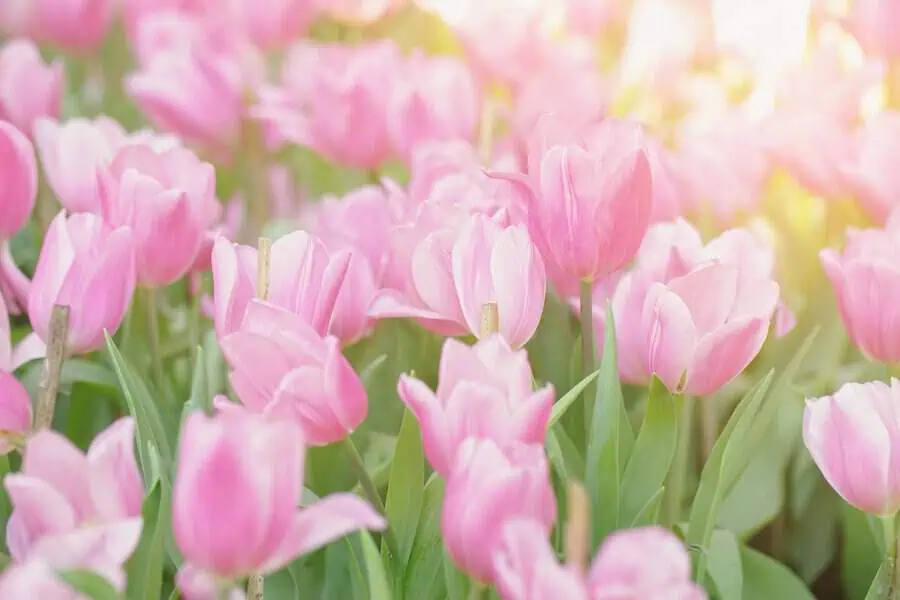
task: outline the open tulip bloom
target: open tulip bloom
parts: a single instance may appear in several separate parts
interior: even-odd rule
[[[900,600],[900,0],[0,0],[0,600],[853,600]]]

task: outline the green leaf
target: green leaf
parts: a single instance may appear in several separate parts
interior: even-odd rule
[[[619,523],[631,523],[665,482],[676,450],[678,430],[678,417],[681,412],[682,396],[670,394],[661,381],[655,375],[651,382],[646,413],[622,480],[622,496],[619,519]]]
[[[122,598],[108,581],[99,575],[90,571],[70,570],[58,572],[58,577],[77,592],[93,600],[122,600]],[[159,598],[158,594],[155,599]]]
[[[553,427],[579,397],[586,387],[592,383],[597,378],[600,373],[600,369],[598,369],[585,377],[573,387],[555,403],[552,409],[548,427]]]
[[[170,485],[170,474],[174,464],[174,454],[159,410],[143,380],[136,375],[134,371],[121,354],[112,339],[106,334],[106,346],[131,414],[135,418],[139,457],[146,485],[152,485],[153,475],[151,448],[155,448],[159,455],[163,469],[157,475]]]
[[[710,577],[717,591],[719,600],[742,600],[743,588],[743,577],[742,562],[739,543],[732,532],[722,529],[718,529],[713,533],[709,556],[709,571]]]
[[[386,362],[388,358],[387,354],[382,354],[377,357],[362,370],[360,374],[360,379],[366,389],[368,388],[372,378],[377,372]]]
[[[195,363],[193,371],[190,397],[184,406],[182,413],[182,423],[187,415],[192,412],[201,411],[211,415],[213,411],[212,398],[212,393],[209,386],[209,375],[203,347],[199,346],[196,349]]]
[[[843,517],[843,523],[841,541],[841,576],[843,587],[847,592],[848,598],[855,599],[863,598],[876,577],[882,563],[884,554],[879,548],[880,543],[870,527],[867,516],[859,510],[842,503]]]
[[[165,539],[170,523],[169,512],[170,514],[169,499],[164,497],[162,482],[156,481],[142,505],[143,528],[137,548],[126,564],[128,597],[133,600],[158,600],[161,596],[165,558]]]
[[[362,546],[366,567],[369,590],[369,600],[392,600],[392,596],[391,591],[380,554],[370,534],[366,531],[361,531],[359,535]]]
[[[469,582],[466,576],[458,570],[452,562],[449,556],[445,552],[444,557],[444,576],[447,592],[447,596],[448,600],[466,600],[469,589]]]
[[[0,541],[5,549],[7,537],[6,532],[7,524],[12,511],[12,506],[8,495],[5,486],[0,485]],[[9,456],[3,454],[0,458],[0,481],[1,483],[10,472]]]
[[[630,528],[634,528],[657,524],[659,523],[659,513],[666,488],[662,485],[650,498],[637,514],[630,524]]]
[[[884,561],[878,570],[865,596],[865,600],[888,600],[893,582],[893,570],[890,562]]]
[[[816,600],[806,587],[802,580],[786,567],[773,559],[753,549],[743,546],[740,549],[743,578],[743,587],[742,600]]]
[[[417,421],[412,412],[407,409],[404,414],[395,447],[386,499],[386,510],[388,521],[397,541],[399,556],[392,558],[398,574],[402,574],[406,567],[415,538],[419,515],[422,507],[425,464],[421,438]]]
[[[440,519],[444,490],[444,481],[434,473],[425,486],[415,539],[411,551],[404,577],[404,592],[403,597],[412,600],[444,600],[444,582],[441,573],[444,553],[440,527]]]
[[[593,526],[593,546],[597,546],[606,535],[618,527],[623,469],[628,459],[634,439],[630,424],[627,419],[617,366],[615,326],[611,307],[607,304],[605,342],[587,446],[585,473],[586,488],[592,503]]]

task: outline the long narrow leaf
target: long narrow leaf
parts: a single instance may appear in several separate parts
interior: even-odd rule
[[[424,475],[424,456],[419,428],[415,416],[407,409],[404,414],[395,447],[387,493],[386,508],[388,520],[397,540],[399,556],[393,557],[394,566],[401,577],[408,561],[416,533],[423,497]]]

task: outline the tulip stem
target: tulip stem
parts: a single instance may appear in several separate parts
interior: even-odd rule
[[[148,339],[150,352],[152,375],[156,390],[160,394],[164,394],[164,374],[162,360],[162,352],[160,339],[157,290],[150,288],[145,289],[148,332]]]
[[[581,339],[582,369],[582,377],[587,377],[593,372],[595,362],[594,351],[595,347],[594,338],[593,313],[593,282],[584,280],[580,283],[580,317]],[[588,435],[593,412],[594,396],[594,385],[590,384],[584,388],[584,424]]]
[[[365,466],[363,459],[349,434],[344,440],[344,444],[352,466],[356,474],[359,483],[362,488],[365,495],[369,501],[381,515],[387,517],[385,506],[376,487]],[[383,536],[391,553],[392,557],[398,557],[398,547],[389,523],[387,527],[383,532]]]
[[[247,600],[264,600],[264,580],[262,575],[252,575],[248,578],[247,589]]]
[[[680,522],[682,503],[687,472],[690,463],[689,459],[693,425],[694,411],[694,398],[686,395],[683,400],[682,413],[680,418],[678,435],[673,463],[668,478],[666,512],[666,524],[672,526]]]
[[[65,357],[70,318],[70,310],[68,306],[54,305],[52,309],[50,321],[44,375],[37,402],[34,424],[34,430],[47,429],[51,427],[60,384],[61,372]]]
[[[883,530],[885,557],[885,564],[890,567],[890,572],[891,576],[890,580],[889,593],[886,597],[892,600],[900,600],[900,570],[897,563],[898,555],[898,544],[900,541],[897,536],[895,518],[892,514],[891,516],[883,517],[881,519]]]
[[[470,588],[468,596],[468,600],[480,600],[483,598],[483,594],[486,589],[484,585],[477,581],[473,581]]]

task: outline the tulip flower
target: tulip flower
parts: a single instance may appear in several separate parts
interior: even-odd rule
[[[262,4],[254,0],[232,0],[225,5],[228,15],[256,46],[266,50],[271,50],[287,46],[301,37],[315,16],[313,0],[268,0]]]
[[[650,164],[640,128],[625,122],[608,119],[583,135],[581,144],[572,139],[571,128],[564,125],[552,114],[539,122],[529,146],[527,189],[532,197],[529,212],[529,230],[546,264],[549,277],[560,292],[569,295],[577,292],[580,283],[597,281],[619,269],[633,258],[650,223],[653,192]]]
[[[406,0],[314,0],[320,11],[339,21],[353,25],[362,25],[374,22],[383,17],[403,4]]]
[[[488,583],[494,580],[493,556],[500,549],[504,525],[514,519],[528,518],[537,522],[548,535],[556,518],[556,500],[550,483],[547,460],[542,445],[517,445],[501,448],[491,439],[470,439],[461,446],[446,486],[441,519],[444,542],[451,559],[460,570],[480,582]]]
[[[426,201],[435,183],[447,176],[480,168],[480,161],[477,151],[470,142],[462,140],[437,140],[422,143],[413,149],[410,158],[410,178],[408,188],[409,201],[416,206]]]
[[[52,566],[39,559],[34,559],[21,564],[8,566],[0,575],[0,597],[7,598],[40,598],[44,600],[81,600],[85,597],[60,580]]]
[[[60,434],[44,429],[29,439],[20,473],[7,475],[3,481],[14,509],[7,528],[7,544],[14,560],[20,563],[32,557],[39,557],[58,567],[77,568],[82,561],[106,577],[120,590],[124,585],[123,565],[137,544],[142,527],[141,508],[144,492],[134,455],[134,420],[123,417],[95,437],[86,455]]]
[[[324,336],[329,330],[338,297],[350,267],[351,254],[348,250],[330,254],[321,241],[302,231],[297,231],[275,240],[270,250],[269,279],[269,302],[299,316],[319,335]],[[257,250],[252,247],[234,244],[220,237],[214,244],[212,259],[216,329],[220,339],[239,329],[250,302],[257,294]]]
[[[900,40],[896,34],[900,27],[900,5],[889,0],[855,0],[851,4],[850,14],[845,23],[850,31],[856,38],[867,54],[891,60],[900,59]]]
[[[273,412],[293,418],[300,424],[309,443],[316,446],[329,444],[344,439],[364,421],[368,410],[368,401],[365,389],[356,373],[341,352],[339,341],[331,336],[321,338],[302,317],[268,303],[253,299],[248,306],[241,328],[220,340],[226,359],[232,368],[230,378],[233,388],[245,407],[254,412]]]
[[[828,248],[820,252],[821,262],[834,290],[844,325],[854,343],[871,359],[889,363],[900,361],[900,328],[899,306],[895,299],[900,291],[900,270],[896,265],[896,257],[900,256],[900,217],[890,219],[884,230],[874,229],[848,232],[846,249],[840,254]]]
[[[0,189],[0,241],[10,238],[26,225],[35,205],[37,194],[37,169],[33,146],[26,136],[10,123],[0,120],[0,179],[3,183]]]
[[[564,597],[571,600],[667,600],[671,598],[682,600],[706,600],[707,596],[703,589],[691,581],[690,559],[682,543],[669,531],[656,527],[617,531],[607,537],[586,575],[573,566],[563,566],[558,564],[541,525],[531,520],[523,519],[509,522],[505,527],[501,549],[497,552],[494,562],[498,587],[502,600],[551,600]]]
[[[433,393],[421,380],[402,374],[398,384],[398,394],[419,421],[426,456],[435,471],[446,477],[451,474],[458,449],[466,439],[472,437],[493,439],[500,447],[515,442],[541,444],[544,440],[554,396],[552,384],[533,392],[533,376],[525,350],[512,350],[501,336],[492,336],[471,347],[452,339],[445,340],[441,356],[438,389]]]
[[[70,307],[69,335],[66,347],[70,353],[79,354],[93,351],[104,345],[104,331],[114,334],[123,320],[135,289],[135,244],[131,229],[127,227],[112,228],[95,215],[83,212],[69,217],[62,211],[50,224],[37,264],[28,301],[28,314],[34,330],[46,344],[52,307],[58,303]]]
[[[30,290],[30,282],[17,266],[13,258],[9,242],[0,243],[0,297],[4,298],[9,313],[13,315],[21,314],[28,301]]]
[[[215,195],[215,171],[211,164],[201,161],[189,150],[179,147],[156,149],[151,144],[131,143],[121,148],[106,169],[100,173],[100,206],[104,219],[113,226],[129,226],[134,234],[138,283],[148,287],[162,287],[177,281],[191,268],[202,246],[206,230],[220,210]]]
[[[900,508],[900,478],[893,467],[893,459],[900,443],[900,427],[894,415],[900,399],[900,381],[892,377],[890,385],[880,382],[846,383],[833,395],[808,400],[804,411],[803,440],[813,459],[827,481],[844,500],[862,511],[879,516],[893,516]]]
[[[880,114],[869,120],[856,136],[859,152],[852,163],[843,165],[842,174],[846,185],[871,218],[883,223],[900,203],[900,172],[894,168],[895,161],[900,152],[900,112],[892,111]]]
[[[63,80],[63,65],[58,60],[48,65],[44,63],[36,45],[29,40],[17,39],[6,43],[0,50],[0,119],[8,121],[27,135],[31,136],[34,123],[39,117],[58,117],[62,106]]]
[[[112,0],[83,0],[73,3],[60,3],[55,0],[33,0],[26,3],[13,24],[17,33],[25,34],[43,43],[47,43],[69,51],[88,53],[95,51],[103,42],[111,26],[116,3]],[[0,9],[0,21],[4,16]],[[0,22],[0,28],[6,23]]]
[[[421,53],[415,53],[402,68],[387,107],[387,127],[394,148],[402,156],[409,159],[417,147],[426,141],[463,139],[470,140],[474,138],[479,119],[479,95],[474,81],[465,64],[455,59],[439,57],[427,58]]]
[[[484,304],[495,302],[498,306],[500,334],[514,347],[521,347],[531,338],[537,327],[543,307],[546,289],[546,276],[543,263],[524,226],[502,227],[487,216],[476,214],[466,219],[460,231],[447,227],[429,234],[413,249],[405,294],[390,290],[380,293],[369,313],[378,318],[411,317],[434,323],[444,331],[457,335],[466,332],[481,337],[480,324]]]
[[[216,598],[215,592],[208,596],[203,592],[220,586],[225,590],[239,578],[252,574],[267,574],[280,569],[296,558],[358,529],[383,529],[386,524],[374,509],[356,496],[348,493],[331,495],[306,508],[298,509],[303,483],[304,453],[303,435],[292,421],[243,411],[225,411],[213,417],[194,412],[187,418],[182,431],[172,501],[172,519],[176,542],[186,560],[178,575],[178,584],[186,598]]]
[[[49,118],[39,119],[35,124],[34,133],[35,141],[48,182],[63,207],[72,212],[100,212],[98,175],[110,163],[119,147],[126,142],[126,133],[116,121],[104,116],[92,120],[77,118],[61,123]]]
[[[30,428],[32,423],[32,404],[25,387],[10,373],[14,369],[9,316],[2,295],[0,295],[0,455],[9,453],[14,447],[8,436],[24,436]]]

